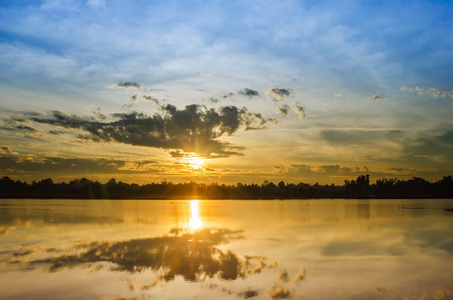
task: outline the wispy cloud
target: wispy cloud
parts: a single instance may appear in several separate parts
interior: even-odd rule
[[[374,95],[369,98],[368,97],[368,101],[377,101],[388,100],[390,97],[387,95],[376,95],[378,94]]]
[[[30,126],[24,125],[19,125],[15,127],[18,129],[25,130],[35,133],[40,131]]]
[[[227,98],[230,98],[235,95],[234,94],[234,93],[229,92],[228,94],[224,94],[220,96],[225,99]]]
[[[1,146],[0,149],[5,153],[9,155],[16,155],[17,153],[13,151],[7,146]]]
[[[26,125],[19,125],[15,128],[24,131],[28,131],[30,134],[38,136],[42,136],[45,134],[42,131],[30,126]]]
[[[441,91],[435,88],[428,88],[420,87],[410,88],[406,86],[399,88],[403,91],[412,92],[416,92],[420,95],[427,95],[438,98],[453,97],[453,91]]]

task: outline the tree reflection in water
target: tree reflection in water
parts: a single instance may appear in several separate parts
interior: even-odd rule
[[[166,281],[172,280],[179,275],[188,281],[200,281],[216,275],[220,278],[226,280],[234,280],[238,278],[244,278],[249,275],[259,273],[266,268],[273,268],[277,265],[267,263],[265,258],[248,256],[241,259],[232,251],[222,251],[214,246],[229,240],[241,238],[241,231],[233,231],[225,229],[205,229],[191,233],[186,232],[180,229],[172,229],[168,235],[159,237],[112,242],[93,242],[76,246],[84,251],[78,255],[66,255],[31,261],[32,264],[50,263],[49,271],[55,272],[67,267],[73,267],[87,263],[102,262],[114,263],[117,267],[111,270],[122,271],[139,272],[149,268],[160,274],[159,279]]]

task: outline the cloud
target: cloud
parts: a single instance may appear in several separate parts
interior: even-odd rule
[[[301,106],[297,104],[292,104],[291,107],[293,110],[294,111],[298,114],[300,119],[304,118],[306,115],[305,109]]]
[[[235,106],[227,106],[216,109],[208,109],[203,106],[192,104],[180,110],[173,105],[169,104],[160,106],[162,113],[151,116],[137,112],[112,114],[114,121],[108,122],[103,122],[86,117],[74,115],[68,115],[60,111],[54,111],[39,117],[32,117],[31,121],[72,129],[79,129],[86,132],[77,137],[96,142],[115,142],[133,145],[159,148],[172,150],[179,149],[185,152],[192,152],[205,157],[227,157],[233,155],[240,155],[244,147],[234,146],[227,142],[218,140],[221,136],[233,134],[242,128],[246,130],[263,129],[267,123],[277,123],[276,119],[264,117],[260,114],[251,112],[244,108],[239,108]]]
[[[226,98],[230,98],[235,95],[233,94],[235,93],[233,93],[229,92],[231,93],[221,95],[221,97],[225,99]]]
[[[12,228],[13,227],[0,227],[0,235],[6,235]]]
[[[338,165],[323,165],[319,167],[322,172],[329,173],[333,173],[335,174],[340,172],[340,166]]]
[[[286,117],[289,113],[290,108],[289,106],[285,104],[286,105],[283,105],[278,107],[279,111],[279,113]]]
[[[364,131],[336,130],[322,130],[320,133],[321,138],[332,144],[362,144],[367,141],[373,138]]]
[[[375,241],[362,240],[358,240],[354,241],[341,239],[330,242],[321,249],[321,254],[325,256],[355,256],[360,257],[360,256],[383,255],[397,255],[392,247],[386,245],[382,245]]]
[[[294,93],[291,91],[293,90],[287,89],[273,88],[265,93],[270,100],[277,102],[281,102],[287,97],[294,96]]]
[[[217,99],[212,97],[208,99],[209,102],[213,103],[217,103],[220,101]]]
[[[15,129],[23,130],[27,131],[35,135],[39,135],[41,136],[45,134],[41,131],[33,127],[26,125],[19,125],[15,127],[17,128]]]
[[[247,299],[255,297],[259,295],[259,292],[256,290],[251,290],[250,288],[237,294],[240,298],[245,299]]]
[[[362,168],[358,167],[342,167],[338,165],[328,165],[312,166],[304,164],[292,164],[287,170],[285,174],[290,175],[304,176],[311,175],[321,176],[324,175],[336,175],[338,174],[354,176],[364,174],[362,173],[371,171],[366,167]],[[278,170],[285,170],[284,166],[280,165]]]
[[[388,100],[390,97],[387,95],[382,96],[380,95],[373,95],[372,97],[368,98],[368,101],[375,101]]]
[[[135,104],[138,100],[138,96],[140,96],[136,94],[136,95],[131,96],[131,102]]]
[[[420,162],[424,159],[429,166],[435,162],[436,162],[442,165],[449,162],[453,159],[453,131],[446,131],[441,134],[435,135],[431,133],[425,136],[421,136],[413,140],[409,140],[405,141],[404,148],[404,152],[406,155],[407,159],[412,160],[411,161],[415,159]]]
[[[286,169],[284,165],[280,164],[276,166],[274,166],[274,170],[275,169],[277,173],[282,173],[286,172]]]
[[[31,132],[40,132],[40,131],[30,126],[24,125],[20,125],[15,127],[18,128],[16,129],[27,130]]]
[[[126,88],[139,88],[143,85],[135,82],[121,82],[117,84],[119,86],[117,87]]]
[[[273,266],[267,262],[266,258],[249,256],[242,258],[230,250],[224,251],[219,249],[218,245],[233,239],[241,238],[241,232],[224,229],[207,228],[193,233],[188,233],[179,228],[173,228],[168,235],[162,236],[111,242],[102,241],[77,244],[78,251],[53,257],[47,257],[30,261],[30,264],[49,264],[49,272],[57,272],[68,267],[72,268],[88,263],[109,262],[115,265],[111,270],[118,271],[141,272],[148,269],[160,273],[158,280],[162,283],[169,282],[180,276],[185,280],[193,282],[201,278],[219,278],[223,280],[235,280],[241,278],[246,278],[255,274],[259,274],[263,269],[271,269]],[[205,241],[196,245],[196,252],[192,241]],[[153,284],[142,286],[142,289],[149,289]],[[181,259],[188,256],[193,259]]]
[[[143,95],[142,97],[144,100],[153,102],[160,110],[162,107],[162,106],[159,100],[151,96],[147,95]]]
[[[412,169],[398,167],[398,168],[393,167],[385,170],[386,172],[390,174],[401,175],[406,175],[415,174],[416,172],[416,170]]]
[[[267,292],[271,299],[283,299],[292,298],[294,295],[294,291],[292,290],[287,289],[282,285],[275,285],[271,287],[270,287]]]
[[[32,155],[21,155],[19,156],[0,156],[0,171],[13,170],[17,172],[35,172],[41,174],[48,172],[52,174],[116,174],[121,173],[125,174],[132,173],[149,173],[156,170],[156,162],[149,160],[125,160],[111,159],[89,158],[71,158],[55,157]],[[3,148],[9,147],[2,147],[2,151],[9,152]],[[10,150],[12,154],[17,154]]]
[[[176,151],[170,151],[170,155],[175,158],[182,158],[188,156],[183,152],[178,150]]]
[[[134,82],[129,81],[127,82],[121,82],[117,84],[111,84],[107,85],[107,88],[113,89],[118,88],[131,89],[140,88],[144,85]]]
[[[58,130],[49,130],[48,133],[53,135],[57,135],[64,134],[64,131]]]
[[[260,96],[259,95],[258,91],[253,90],[251,89],[246,88],[243,90],[238,91],[238,94],[250,97],[256,96]]]
[[[400,90],[410,92],[416,92],[420,95],[428,95],[432,97],[440,98],[451,97],[453,98],[453,91],[441,91],[435,88],[426,88],[420,87],[410,88],[406,86],[404,86],[400,88]]]
[[[1,146],[0,149],[4,151],[6,154],[11,155],[16,155],[17,153],[12,151],[8,146]]]
[[[312,172],[311,167],[310,165],[300,164],[296,165],[295,163],[288,168],[288,173],[301,174],[311,173]]]
[[[383,140],[389,141],[400,142],[403,137],[403,133],[398,130],[322,130],[320,133],[321,138],[332,144],[341,145],[362,145],[377,144],[382,143]]]
[[[289,114],[290,110],[294,111],[299,117],[299,119],[303,119],[306,116],[305,109],[301,106],[297,104],[291,104],[290,106],[286,104],[284,104],[278,107],[278,109],[280,114],[286,117]]]

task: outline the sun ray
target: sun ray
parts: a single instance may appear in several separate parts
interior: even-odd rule
[[[204,160],[202,158],[198,157],[191,157],[186,160],[189,166],[193,169],[200,169],[204,164]]]

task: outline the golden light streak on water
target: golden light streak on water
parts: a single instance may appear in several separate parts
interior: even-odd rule
[[[192,229],[193,230],[197,230],[201,228],[202,226],[202,222],[199,216],[198,206],[199,202],[198,200],[192,200],[190,201],[191,211],[191,218],[189,222],[189,224]]]

